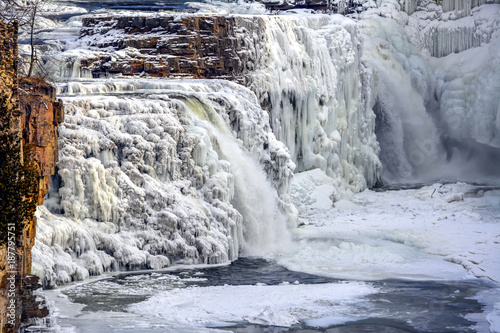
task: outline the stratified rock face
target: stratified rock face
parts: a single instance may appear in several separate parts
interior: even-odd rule
[[[17,53],[17,26],[0,23],[0,92],[0,112],[11,115],[10,120],[3,116],[1,125],[2,135],[23,138],[23,147],[32,147],[33,151],[32,157],[37,162],[39,171],[39,189],[35,200],[39,205],[43,203],[43,199],[48,188],[50,177],[54,172],[58,154],[57,149],[57,138],[56,127],[62,120],[63,115],[62,104],[55,101],[55,89],[40,79],[22,79],[18,90]],[[37,288],[38,278],[30,275],[31,271],[31,249],[34,245],[36,228],[36,220],[34,216],[24,223],[25,227],[15,242],[0,245],[0,332],[18,331],[21,319],[43,316],[47,315],[46,309],[39,309],[39,302],[35,301],[32,291]],[[9,261],[7,257],[15,251],[15,261]],[[9,278],[13,279],[15,287],[11,289]],[[24,225],[21,221],[11,221],[18,226]],[[24,153],[19,151],[19,157]],[[13,317],[6,316],[11,313]],[[9,308],[11,303],[15,304]]]
[[[34,158],[38,163],[40,172],[39,191],[39,195],[37,199],[37,205],[42,205],[44,197],[48,189],[50,178],[54,173],[55,167],[58,160],[58,148],[57,125],[63,122],[64,114],[63,105],[61,101],[56,100],[56,92],[55,88],[46,82],[37,78],[24,78],[20,80],[21,92],[20,96],[21,118],[22,134],[25,143],[32,146],[34,150]]]
[[[265,0],[258,1],[263,4],[268,9],[272,11],[278,11],[303,8],[326,12],[326,11],[333,12],[342,12],[342,5],[339,6],[340,1],[336,2],[325,0],[293,0],[287,1]]]
[[[82,67],[90,69],[93,77],[98,77],[113,74],[131,75],[145,73],[155,77],[166,77],[170,76],[179,77],[236,79],[242,72],[243,68],[241,60],[236,50],[243,48],[235,36],[234,25],[234,17],[213,16],[209,17],[200,16],[179,18],[174,16],[156,17],[136,16],[126,17],[84,18],[80,40],[88,41],[89,45],[105,50],[125,50],[130,47],[138,50],[138,54],[125,61],[110,55],[91,58],[82,61]]]

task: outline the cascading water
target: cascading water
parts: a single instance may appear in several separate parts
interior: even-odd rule
[[[234,74],[256,94],[259,102],[269,113],[271,127],[277,138],[287,146],[299,172],[319,168],[330,177],[337,180],[343,189],[356,193],[378,181],[381,166],[377,155],[379,147],[374,133],[375,119],[372,109],[375,102],[373,71],[361,61],[362,51],[360,34],[355,22],[338,15],[271,16],[263,15],[246,16],[232,15],[226,19],[234,23],[234,36],[228,36],[241,50],[235,54],[238,58],[243,72]],[[79,77],[95,65],[84,67],[82,63],[90,63],[99,58],[110,59],[105,65],[112,67],[121,61],[129,61],[138,54],[130,49],[120,49],[120,34],[126,35],[127,44],[136,45],[136,40],[142,37],[114,27],[112,18],[105,18],[106,27],[86,27],[86,34],[71,46],[77,49],[71,49],[57,55],[55,72],[67,77],[69,71],[62,72],[57,68],[65,68],[67,63],[73,63],[71,76]],[[167,28],[159,26],[155,29],[166,40],[170,39]],[[179,14],[177,21],[195,19],[197,15]],[[164,17],[158,13],[159,20]]]
[[[234,196],[233,205],[242,215],[243,219],[242,226],[243,230],[242,245],[242,255],[263,256],[275,253],[284,248],[290,240],[287,228],[287,217],[280,209],[278,203],[280,199],[275,192],[259,164],[252,158],[248,152],[243,150],[231,134],[227,125],[220,114],[206,104],[200,104],[195,108],[199,117],[206,122],[201,125],[211,132],[216,141],[217,150],[221,157],[229,162],[231,174],[234,178]]]
[[[384,178],[388,181],[401,181],[407,179],[419,177],[433,166],[444,161],[443,152],[438,129],[428,111],[428,106],[432,104],[433,97],[430,92],[434,86],[433,77],[414,45],[411,44],[405,32],[401,26],[392,20],[383,18],[375,18],[363,23],[363,31],[368,38],[365,43],[365,59],[377,72],[377,102],[374,109],[377,115],[376,133],[381,146],[380,158],[384,166]]]
[[[427,181],[431,179],[467,179],[478,181],[499,173],[491,166],[491,162],[498,161],[498,152],[495,147],[497,110],[499,103],[495,93],[498,87],[496,67],[491,70],[488,64],[496,63],[497,43],[498,9],[495,5],[473,8],[474,16],[459,15],[455,12],[438,13],[443,19],[426,22],[433,11],[416,13],[412,20],[401,14],[399,20],[408,23],[403,26],[391,18],[382,18],[367,14],[361,25],[365,37],[365,60],[377,71],[377,102],[374,109],[377,115],[377,135],[381,148],[380,158],[384,167],[384,180],[389,181]]]
[[[65,215],[54,216],[45,208],[40,209],[38,241],[33,251],[34,271],[43,277],[44,284],[51,285],[80,279],[119,267],[131,269],[144,267],[161,268],[172,263],[219,263],[237,259],[239,252],[264,255],[274,248],[269,238],[287,239],[286,220],[278,205],[286,207],[286,192],[280,199],[258,164],[259,158],[280,174],[290,177],[293,167],[285,147],[270,133],[267,115],[255,103],[255,97],[246,89],[231,83],[214,81],[198,82],[152,81],[130,81],[110,83],[70,83],[61,88],[68,94],[78,94],[78,97],[65,97],[66,119],[60,130],[59,188],[52,188],[45,205],[54,213]],[[230,116],[239,127],[239,135],[247,139],[237,142],[230,128]],[[100,95],[98,92],[121,93],[123,97]],[[280,165],[272,156],[278,156],[286,162]],[[254,205],[258,202],[263,203],[258,211]],[[265,151],[262,139],[268,144]],[[286,176],[280,180],[288,183]]]

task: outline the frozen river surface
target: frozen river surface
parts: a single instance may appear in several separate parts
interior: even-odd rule
[[[314,198],[325,198],[325,193],[320,194],[316,191],[329,191],[328,184],[316,185],[313,191],[307,191],[309,179],[321,179],[314,171],[296,178],[293,192],[315,209],[308,215],[306,210],[300,211],[301,219],[309,222],[295,230],[293,244],[282,253],[272,258],[242,258],[228,266],[172,268],[166,271],[124,273],[84,282],[45,292],[53,308],[53,330],[64,332],[199,332],[216,331],[253,332],[498,332],[500,292],[498,287],[500,242],[499,205],[499,191],[489,187],[460,184],[436,184],[416,189],[378,192],[366,191],[332,205]]]

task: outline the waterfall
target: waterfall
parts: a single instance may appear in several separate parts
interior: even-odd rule
[[[229,162],[231,167],[231,173],[234,178],[234,198],[233,205],[242,215],[243,220],[242,255],[266,255],[277,252],[289,239],[286,216],[280,211],[278,203],[279,199],[259,164],[250,155],[247,151],[242,150],[232,135],[228,131],[227,125],[222,121],[221,116],[209,108],[204,108],[211,123],[204,125],[211,129],[216,139],[220,156]]]
[[[259,107],[253,94],[243,87],[224,81],[183,81],[147,80],[130,82],[125,80],[113,82],[69,83],[61,87],[65,91],[66,119],[60,130],[60,160],[58,164],[58,187],[52,187],[45,207],[40,208],[37,244],[33,249],[34,272],[42,276],[45,286],[68,282],[114,269],[161,268],[173,263],[221,263],[236,259],[240,253],[265,255],[280,245],[272,240],[287,240],[286,224],[288,217],[280,208],[288,206],[286,194],[279,195],[267,178],[259,159],[278,168],[277,173],[291,177],[294,166],[283,144],[276,140],[270,129],[266,113]],[[239,127],[239,134],[246,140],[238,140],[230,122]],[[273,156],[278,156],[289,163],[278,164]],[[282,180],[285,185],[290,181],[284,176]],[[258,202],[261,209],[255,209]]]
[[[374,18],[363,24],[363,31],[368,37],[365,43],[365,57],[367,62],[376,69],[378,81],[377,90],[377,102],[375,106],[377,117],[376,133],[381,146],[380,158],[384,166],[384,178],[388,181],[402,181],[420,176],[426,173],[432,166],[443,162],[443,148],[441,144],[440,133],[428,109],[434,100],[430,93],[434,86],[434,78],[428,67],[416,48],[410,41],[402,27],[393,20],[382,18]]]
[[[499,24],[499,7],[495,5],[486,5],[472,10],[475,15],[453,20],[431,21],[417,35],[411,26],[402,26],[392,19],[372,17],[361,23],[363,33],[366,37],[364,45],[364,56],[367,63],[377,71],[377,102],[374,109],[377,115],[376,132],[381,148],[380,158],[384,167],[384,179],[391,181],[408,181],[436,179],[468,179],[476,181],[499,173],[492,164],[499,160],[498,145],[498,94],[493,92],[498,90],[499,74],[489,64],[498,62],[498,31],[493,28]],[[443,17],[448,17],[451,13],[442,13]]]

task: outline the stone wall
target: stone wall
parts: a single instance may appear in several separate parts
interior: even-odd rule
[[[29,156],[35,161],[39,171],[38,190],[34,198],[25,198],[25,200],[33,200],[39,205],[43,203],[43,199],[48,188],[50,177],[54,172],[58,154],[57,149],[57,126],[63,119],[63,111],[62,104],[56,100],[55,89],[39,78],[21,79],[19,83],[17,68],[17,25],[6,25],[0,22],[0,111],[2,115],[0,125],[1,135],[22,138],[20,150],[16,153],[23,159],[23,154],[28,154],[24,149],[29,146],[32,151]],[[31,269],[31,249],[34,244],[36,229],[36,216],[32,216],[26,221],[11,221],[18,226],[25,226],[9,250],[8,244],[0,244],[0,332],[18,332],[22,321],[26,322],[29,318],[46,316],[49,312],[37,302],[33,294],[33,290],[37,289],[38,278],[30,275]],[[11,248],[15,248],[15,265],[9,266],[8,253],[12,253]],[[10,320],[9,313],[13,313],[16,319]],[[15,291],[9,288],[15,284]],[[8,197],[1,200],[9,200]]]

